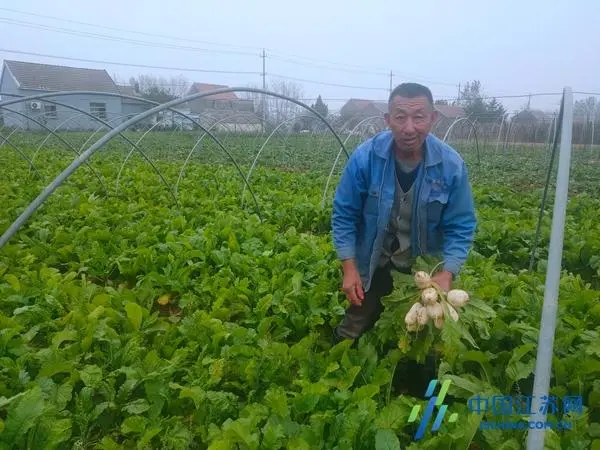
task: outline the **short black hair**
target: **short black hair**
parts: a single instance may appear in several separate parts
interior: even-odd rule
[[[391,104],[393,100],[396,96],[399,96],[407,98],[413,98],[423,96],[427,98],[431,106],[433,107],[434,103],[432,94],[429,88],[423,85],[416,83],[402,83],[395,88],[390,94],[388,104]]]

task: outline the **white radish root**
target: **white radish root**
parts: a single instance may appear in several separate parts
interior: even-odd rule
[[[427,309],[423,307],[418,311],[417,316],[417,321],[420,326],[423,326],[427,324],[430,318],[427,312]]]
[[[463,290],[457,289],[453,289],[448,292],[447,297],[447,301],[453,306],[457,308],[463,307],[467,304],[469,300],[469,296],[467,292]]]
[[[411,308],[408,312],[405,317],[405,322],[407,326],[411,325],[416,324],[418,311],[424,307],[418,302],[416,302]]]
[[[431,286],[431,279],[428,273],[424,271],[419,271],[414,274],[414,279],[416,286],[420,289],[425,289]]]
[[[437,302],[436,302],[432,305],[427,305],[426,307],[428,315],[434,320],[439,319],[437,318],[443,317],[444,312],[441,304]]]
[[[447,303],[446,306],[448,307],[450,316],[456,323],[459,319],[459,315],[458,313],[451,304]]]
[[[438,294],[435,288],[431,287],[427,287],[429,288],[424,289],[421,294],[421,300],[424,305],[431,305],[435,304],[438,298]]]

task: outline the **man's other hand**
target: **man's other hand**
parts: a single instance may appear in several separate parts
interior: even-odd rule
[[[364,298],[364,293],[362,287],[362,281],[354,260],[352,259],[343,261],[344,276],[342,289],[351,303],[354,305],[360,306]]]
[[[437,284],[443,292],[447,292],[452,289],[452,284],[453,276],[451,272],[447,271],[441,271],[434,275],[431,280]]]

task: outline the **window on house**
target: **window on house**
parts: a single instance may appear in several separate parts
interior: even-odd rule
[[[57,110],[56,105],[52,104],[45,104],[44,107],[44,113],[47,118],[56,118],[57,116]]]
[[[90,110],[91,114],[101,119],[107,119],[106,107],[106,103],[90,102]]]

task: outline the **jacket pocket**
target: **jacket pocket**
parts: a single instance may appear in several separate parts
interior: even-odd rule
[[[380,194],[378,186],[370,186],[367,197],[365,201],[364,214],[372,216],[378,216],[378,211]]]
[[[427,208],[427,220],[429,224],[434,226],[435,229],[441,222],[443,212],[448,202],[449,196],[449,192],[444,190],[432,190],[429,195],[427,201],[426,210]]]

